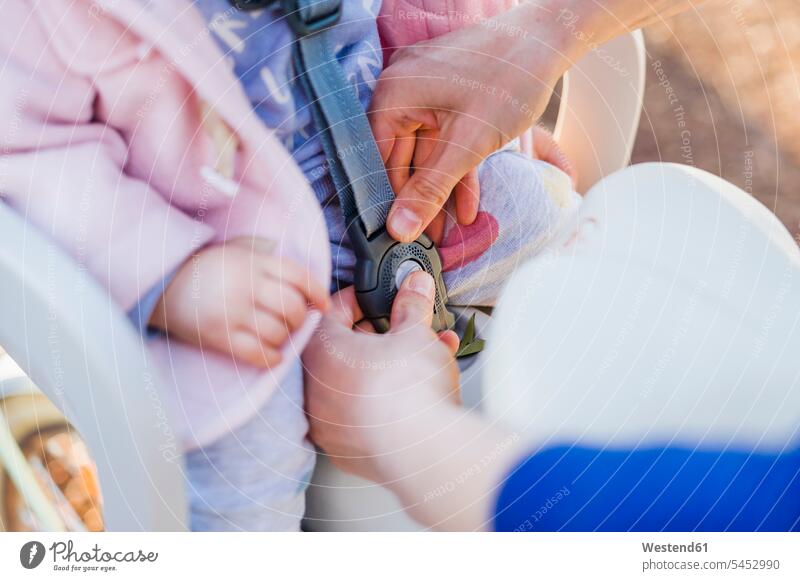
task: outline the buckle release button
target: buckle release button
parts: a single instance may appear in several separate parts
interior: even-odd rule
[[[423,268],[419,263],[414,260],[407,260],[398,265],[395,275],[395,288],[399,290],[403,282],[411,273],[423,270]]]

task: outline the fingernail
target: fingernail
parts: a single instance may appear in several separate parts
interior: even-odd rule
[[[423,296],[427,299],[432,299],[434,294],[434,282],[431,276],[425,272],[413,272],[408,278],[408,282],[407,284],[409,289]]]
[[[391,213],[389,220],[392,229],[397,236],[406,239],[415,238],[422,225],[422,219],[412,211],[406,208],[399,208]]]

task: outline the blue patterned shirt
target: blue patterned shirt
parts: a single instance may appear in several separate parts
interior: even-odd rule
[[[279,3],[262,10],[247,12],[233,10],[228,0],[195,0],[195,4],[204,16],[214,36],[243,87],[258,116],[268,127],[276,129],[278,135],[311,182],[319,179],[324,162],[322,147],[313,123],[308,98],[296,77],[292,57],[292,50],[295,37],[284,17]],[[368,106],[376,80],[382,68],[382,54],[377,28],[377,15],[381,6],[381,0],[344,0],[341,20],[332,30],[336,53],[347,77],[354,84],[364,109]]]

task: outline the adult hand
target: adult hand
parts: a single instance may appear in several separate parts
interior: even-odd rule
[[[457,220],[466,225],[476,218],[479,196],[475,167],[481,160],[532,126],[543,112],[559,77],[583,55],[618,35],[687,9],[703,0],[651,0],[645,3],[620,0],[529,0],[492,19],[397,51],[378,81],[370,109],[371,124],[397,196],[387,224],[390,234],[398,240],[410,242],[434,222],[430,232],[434,238],[441,230],[444,216],[440,212],[453,192]]]
[[[458,370],[454,357],[459,338],[451,331],[436,335],[431,329],[434,293],[433,279],[422,271],[408,276],[395,298],[391,316],[391,330],[382,336],[353,327],[363,317],[351,286],[333,297],[333,304],[303,354],[307,409],[310,422],[310,436],[340,468],[377,481],[383,480],[381,463],[391,452],[404,446],[398,438],[409,436],[416,441],[425,437],[424,430],[418,428],[420,421],[442,407],[455,407],[458,400]]]
[[[470,224],[478,212],[479,192],[475,168],[480,161],[532,126],[544,111],[555,84],[569,65],[571,58],[561,50],[564,35],[563,27],[552,22],[536,27],[543,14],[527,6],[504,13],[489,24],[469,27],[398,51],[380,77],[370,108],[371,125],[397,197],[387,223],[390,234],[400,241],[412,241],[438,217],[431,230],[440,231],[444,216],[439,212],[453,192],[456,217],[459,223]],[[527,30],[538,30],[542,33],[534,38]]]
[[[393,491],[410,515],[429,527],[451,530],[477,530],[489,527],[496,488],[520,456],[518,438],[458,405],[458,369],[453,358],[459,340],[452,331],[437,336],[430,328],[433,308],[433,281],[425,272],[410,274],[394,301],[390,333],[380,335],[353,328],[362,316],[351,287],[333,296],[333,304],[303,355],[307,409],[312,440],[324,450],[339,468],[387,486]],[[431,494],[451,485],[455,476],[470,474],[453,494]],[[486,458],[495,459],[476,473],[475,466],[484,465]]]

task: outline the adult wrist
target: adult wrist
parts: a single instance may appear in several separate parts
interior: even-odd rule
[[[537,0],[520,5],[519,10],[532,30],[537,30],[537,25],[544,24],[545,31],[550,35],[555,46],[575,60],[579,59],[583,54],[620,35],[675,15],[704,2],[704,0],[651,0],[647,2],[632,2],[628,0]]]
[[[491,527],[497,497],[507,475],[522,455],[520,434],[511,432],[460,406],[451,404],[426,417],[427,426],[424,421],[414,427],[417,431],[414,442],[405,441],[406,446],[383,459],[379,471],[382,483],[394,492],[411,515],[421,523],[442,530],[484,530]]]
[[[376,467],[385,484],[401,480],[410,473],[416,473],[427,468],[432,458],[424,452],[435,448],[432,444],[442,438],[465,411],[461,406],[449,400],[444,400],[416,412],[405,420],[381,426],[373,440]]]
[[[583,33],[594,19],[594,12],[572,1],[533,0],[520,5],[483,24],[483,28],[491,32],[491,43],[487,51],[509,65],[506,69],[504,90],[525,103],[526,110],[539,116],[542,112],[550,93],[558,81],[590,48],[597,31]]]
[[[647,3],[632,3],[627,0],[596,0],[591,2],[584,0],[537,0],[521,4],[507,13],[526,30],[525,50],[529,55],[543,52],[550,55],[547,64],[551,67],[545,74],[561,76],[588,52],[625,31],[636,27],[653,13],[653,7],[648,8]],[[657,4],[671,4],[673,0],[653,0]],[[541,68],[541,64],[534,60],[532,64]],[[541,75],[541,70],[531,71]]]
[[[523,31],[521,35],[522,42],[516,42],[516,60],[533,75],[546,82],[553,77],[557,80],[579,59],[588,51],[586,37],[593,33],[583,34],[575,33],[575,25],[579,22],[582,29],[591,28],[591,23],[595,18],[596,8],[586,7],[594,2],[582,2],[550,0],[537,0],[521,4],[506,14],[510,21],[516,23]]]

